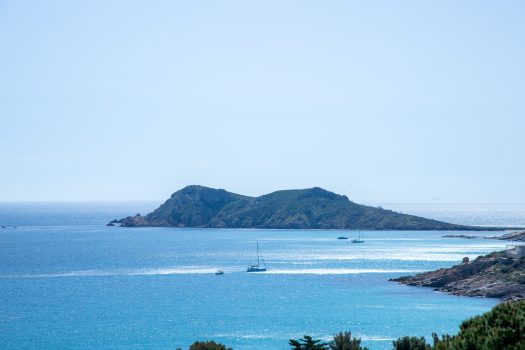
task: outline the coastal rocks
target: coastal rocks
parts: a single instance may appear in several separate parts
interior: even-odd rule
[[[136,216],[129,216],[120,220],[114,220],[107,225],[112,224],[114,225],[118,223],[120,226],[125,227],[145,227],[150,226],[150,224],[148,220],[144,217],[139,214],[134,215]]]
[[[479,257],[472,261],[460,264],[447,269],[441,269],[423,273],[412,276],[406,276],[390,280],[400,283],[415,286],[431,287],[436,290],[455,295],[499,298],[505,300],[518,300],[525,299],[525,258],[517,260],[511,259],[505,257],[505,252],[496,252],[485,256]]]

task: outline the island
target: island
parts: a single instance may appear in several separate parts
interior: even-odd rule
[[[455,295],[479,297],[487,297],[498,298],[508,301],[525,300],[525,245],[515,244],[517,245],[509,245],[505,251],[495,252],[479,257],[472,261],[465,258],[462,263],[452,267],[418,274],[414,276],[405,276],[390,280],[412,286],[431,287],[438,291],[444,292]]]
[[[433,230],[496,231],[506,229],[498,227],[479,227],[454,224],[400,213],[391,210],[354,203],[345,196],[336,194],[318,187],[305,189],[283,190],[256,197],[241,195],[224,190],[195,185],[190,185],[176,192],[158,208],[145,216],[139,214],[111,221],[108,225],[114,225],[126,227],[190,227],[213,228],[250,228],[273,229],[339,229],[388,230]]]

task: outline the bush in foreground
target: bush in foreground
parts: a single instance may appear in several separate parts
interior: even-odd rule
[[[330,350],[368,350],[368,348],[361,346],[361,338],[352,338],[351,332],[341,332],[333,336],[333,340],[329,344]]]
[[[525,301],[510,303],[503,303],[496,306],[490,311],[482,315],[474,317],[465,321],[461,324],[459,333],[454,336],[445,335],[440,339],[437,334],[433,334],[434,346],[427,344],[424,338],[410,337],[403,337],[393,342],[394,350],[503,350],[518,350],[525,349]]]
[[[514,350],[525,349],[525,301],[510,303],[503,303],[496,306],[489,312],[472,318],[463,322],[460,327],[460,331],[457,336],[446,337],[442,340],[436,342],[434,349],[439,350]]]
[[[292,350],[336,350],[368,350],[368,348],[361,346],[361,338],[352,338],[351,332],[341,332],[333,336],[333,340],[329,343],[324,343],[320,340],[314,340],[311,336],[305,335],[304,338],[298,340],[290,339],[288,344],[292,346]]]
[[[189,350],[232,350],[234,349],[228,347],[228,349],[225,345],[218,343],[213,342],[215,341],[198,341],[194,343],[189,347]]]
[[[305,335],[304,338],[297,340],[291,339],[289,340],[289,344],[292,348],[294,350],[328,350],[328,344],[320,342],[322,341],[320,340],[314,340],[311,336]]]
[[[424,337],[413,337],[406,336],[393,341],[394,350],[430,350],[432,349],[431,345],[427,344]]]

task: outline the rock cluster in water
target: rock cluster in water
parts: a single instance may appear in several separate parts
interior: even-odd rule
[[[519,231],[517,232],[513,232],[498,236],[486,236],[466,235],[462,234],[454,235],[445,235],[442,237],[448,238],[452,238],[475,239],[492,239],[512,241],[519,242],[525,242],[525,231]]]

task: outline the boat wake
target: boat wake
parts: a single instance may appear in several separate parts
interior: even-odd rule
[[[118,270],[86,270],[56,273],[34,274],[6,275],[0,275],[0,279],[27,279],[52,278],[98,277],[121,276],[143,276],[166,275],[203,274],[216,274],[217,269],[209,267],[170,267],[166,268],[154,268],[140,269]],[[405,273],[409,274],[421,272],[424,270],[402,269],[366,269],[324,268],[309,268],[307,269],[284,269],[268,270],[264,272],[258,272],[264,274],[280,274],[289,275],[293,274],[330,275],[361,274],[380,273]],[[242,269],[229,270],[228,273],[245,273]]]
[[[192,267],[179,267],[175,268],[156,268],[144,269],[122,270],[89,270],[75,271],[59,273],[39,274],[4,275],[0,275],[0,278],[4,279],[29,278],[56,278],[79,277],[93,277],[116,276],[136,276],[159,275],[197,274],[211,274],[216,272],[216,268]]]

